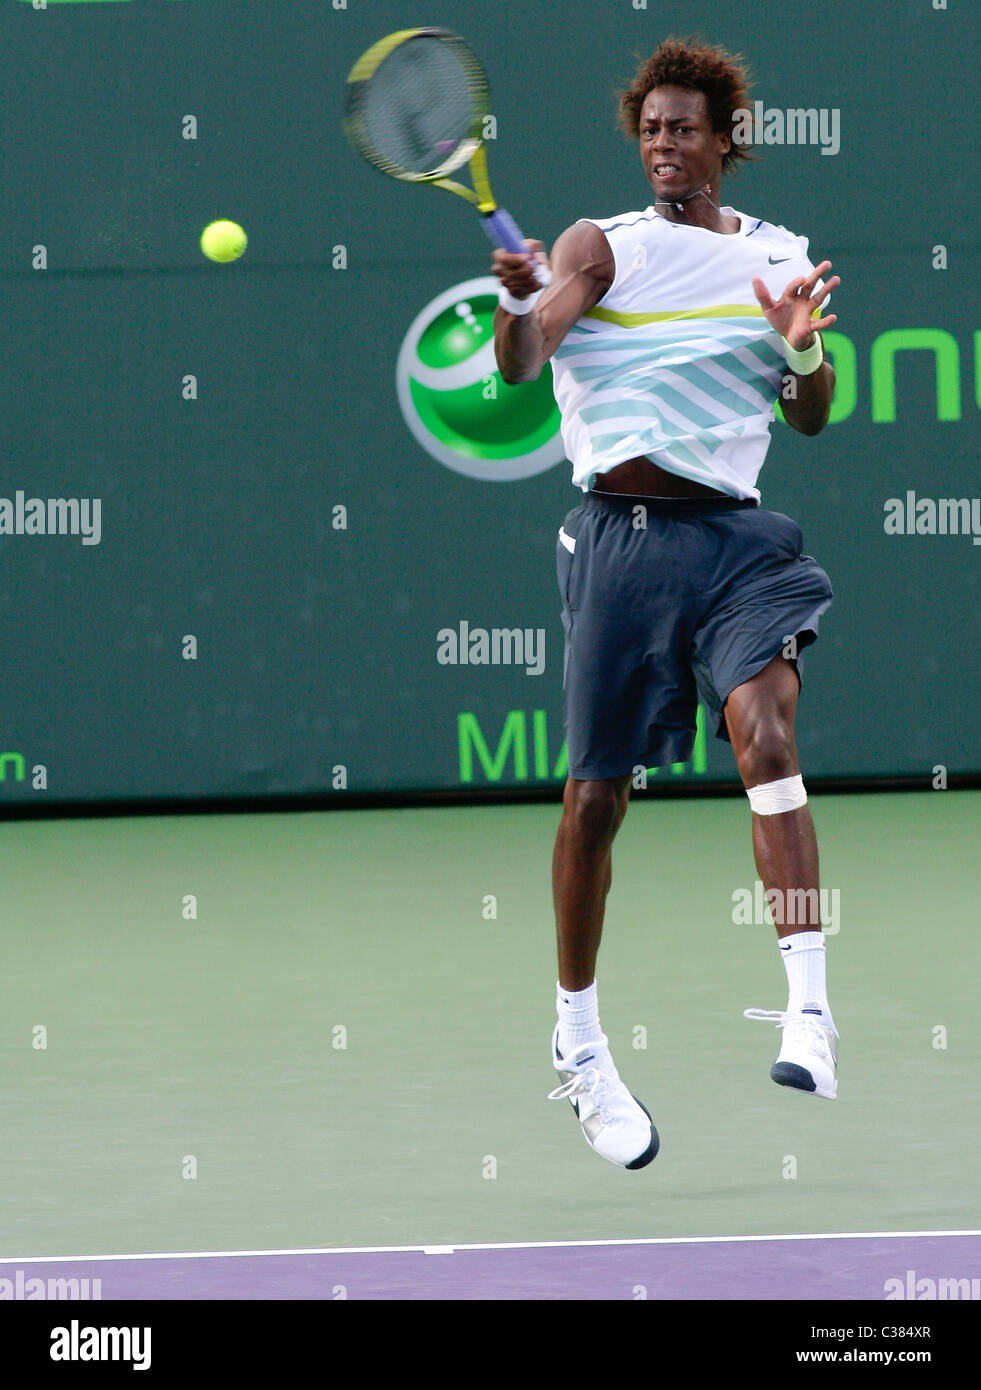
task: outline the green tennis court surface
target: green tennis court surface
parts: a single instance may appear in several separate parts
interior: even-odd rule
[[[812,797],[825,885],[839,893],[840,932],[829,940],[829,994],[841,1034],[839,1099],[829,1103],[778,1089],[767,1078],[780,1034],[740,1016],[744,1007],[783,1008],[787,987],[771,926],[732,924],[733,892],[754,887],[746,798],[634,803],[618,839],[599,979],[602,1019],[623,1077],[652,1111],[663,1145],[653,1166],[624,1173],[589,1152],[568,1105],[547,1102],[555,972],[549,878],[557,805],[81,820],[5,824],[0,842],[4,903],[2,990],[3,1107],[0,1254],[26,1256],[616,1239],[807,1232],[964,1230],[978,1228],[976,1144],[981,1125],[976,986],[979,792]]]

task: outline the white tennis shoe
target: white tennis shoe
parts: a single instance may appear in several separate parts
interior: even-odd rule
[[[757,1009],[743,1010],[746,1018],[773,1022],[784,1031],[779,1055],[770,1070],[771,1079],[778,1084],[830,1099],[836,1098],[837,1082],[837,1034],[832,1027],[809,1015]]]
[[[552,1062],[564,1083],[549,1094],[548,1100],[568,1099],[573,1106],[587,1142],[598,1154],[619,1166],[632,1170],[643,1168],[653,1160],[659,1149],[659,1138],[648,1111],[627,1089],[616,1071],[605,1034],[578,1047],[564,1058],[558,1049],[558,1024],[552,1036]]]

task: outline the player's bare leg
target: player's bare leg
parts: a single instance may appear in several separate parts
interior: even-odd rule
[[[827,999],[825,977],[825,945],[820,922],[817,841],[807,801],[790,809],[779,809],[785,800],[798,800],[804,796],[794,735],[794,720],[799,692],[798,674],[790,662],[778,655],[765,669],[731,693],[725,707],[726,722],[743,782],[753,801],[753,846],[757,869],[767,893],[787,974],[789,993],[786,1011],[748,1010],[746,1016],[775,1020],[783,1030],[783,1044],[770,1076],[779,1084],[833,1099],[837,1088],[837,1033]]]
[[[603,924],[606,898],[612,881],[612,844],[628,808],[630,777],[601,781],[567,780],[563,801],[563,813],[555,840],[552,875],[558,951],[559,982],[566,990],[581,991],[593,983]]]
[[[659,1139],[647,1109],[631,1095],[618,1074],[599,1020],[595,968],[602,931],[606,899],[612,880],[612,844],[628,807],[630,778],[591,781],[567,780],[553,858],[553,887],[559,960],[558,1021],[552,1040],[552,1060],[562,1082],[549,1099],[569,1099],[588,1143],[595,1151],[623,1168],[639,1169],[650,1163],[658,1151]]]
[[[765,669],[731,693],[725,707],[726,722],[742,780],[747,789],[799,775],[800,770],[794,735],[794,721],[799,692],[798,676],[791,662],[778,655]],[[773,815],[752,814],[754,856],[759,875],[767,891],[781,890],[774,916],[780,938],[802,931],[820,931],[817,888],[819,873],[817,841],[810,809],[806,804],[797,809]],[[805,890],[792,901],[803,905],[807,915],[803,922],[786,923],[781,907],[788,902],[788,890]]]

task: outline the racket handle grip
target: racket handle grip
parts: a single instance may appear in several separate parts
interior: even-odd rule
[[[482,215],[482,224],[490,240],[496,245],[507,251],[519,254],[528,254],[521,231],[508,212],[498,207],[494,212]]]
[[[513,219],[505,210],[498,208],[493,212],[482,216],[481,221],[488,236],[494,244],[517,254],[525,254],[535,270],[539,285],[544,288],[550,284],[552,278],[550,268],[538,261],[525,245],[522,233]]]

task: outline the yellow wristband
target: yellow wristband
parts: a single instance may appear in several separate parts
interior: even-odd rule
[[[787,362],[792,371],[799,375],[810,375],[817,371],[824,359],[823,346],[820,334],[815,334],[815,341],[810,348],[800,351],[793,348],[785,338],[782,339]]]

